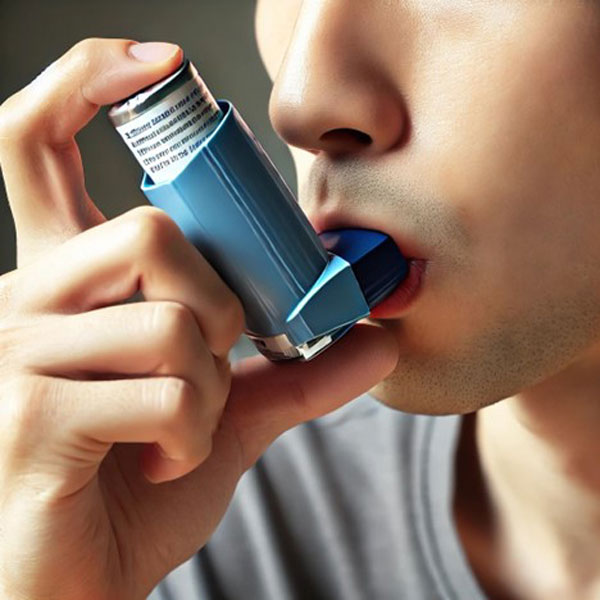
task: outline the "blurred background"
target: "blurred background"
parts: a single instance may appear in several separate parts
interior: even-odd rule
[[[216,98],[227,98],[234,103],[274,161],[291,187],[296,188],[291,156],[283,143],[275,135],[269,123],[267,112],[270,82],[259,57],[254,36],[254,0],[105,0],[98,2],[67,0],[30,0],[23,2],[16,0],[0,0],[0,102],[30,82],[35,76],[76,42],[87,37],[119,37],[145,41],[171,41],[179,44],[194,63]],[[77,138],[82,152],[88,189],[93,199],[109,219],[147,201],[138,188],[142,170],[108,122],[105,108]],[[0,274],[15,268],[15,241],[13,224],[2,182],[0,193]]]

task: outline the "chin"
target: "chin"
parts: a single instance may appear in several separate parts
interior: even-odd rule
[[[390,408],[397,410],[406,410],[406,408],[401,407],[402,402],[401,401],[402,395],[400,391],[396,389],[396,386],[386,380],[383,380],[369,390],[368,389],[368,394],[375,398],[379,402]]]
[[[425,387],[415,385],[415,381],[406,372],[402,375],[393,373],[370,389],[367,392],[378,401],[389,408],[407,413],[438,416],[466,414],[473,412],[500,399],[499,397],[489,401],[482,401],[480,397],[476,398],[470,398],[469,394],[465,389],[465,395],[457,394],[458,398],[463,398],[462,402],[449,395],[440,385]]]

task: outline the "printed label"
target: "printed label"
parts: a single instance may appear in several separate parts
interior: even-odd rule
[[[199,86],[198,81],[192,79],[173,92],[155,106],[136,118],[116,128],[146,173],[157,183],[170,180],[183,170],[192,157],[194,152],[219,123],[222,113],[218,105],[207,89]]]

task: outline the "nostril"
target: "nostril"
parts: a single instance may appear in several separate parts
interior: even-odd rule
[[[359,130],[348,128],[340,128],[330,130],[321,135],[320,139],[325,145],[335,147],[342,151],[345,149],[352,151],[364,148],[372,144],[372,139],[369,135]]]

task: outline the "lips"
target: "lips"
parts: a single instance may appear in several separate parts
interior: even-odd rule
[[[389,296],[372,309],[370,317],[378,319],[393,318],[398,318],[404,314],[414,302],[421,290],[428,261],[423,257],[422,250],[418,249],[417,244],[407,238],[402,239],[397,235],[388,232],[376,222],[363,218],[359,220],[343,215],[328,214],[324,215],[310,215],[309,220],[318,233],[329,230],[349,228],[357,228],[370,229],[382,232],[391,237],[402,254],[409,262],[409,271],[407,276],[394,290]]]
[[[398,318],[404,315],[413,304],[418,295],[421,290],[427,266],[427,261],[420,259],[411,259],[409,262],[409,271],[407,276],[394,290],[391,294],[371,310],[370,318],[377,319],[383,319]]]
[[[357,218],[347,215],[326,214],[324,215],[312,215],[307,217],[318,234],[328,230],[351,228],[356,228],[369,229],[379,231],[391,237],[403,256],[410,260],[426,260],[424,252],[415,240],[410,239],[407,235],[399,235],[385,230],[385,225],[373,220],[363,217]]]

